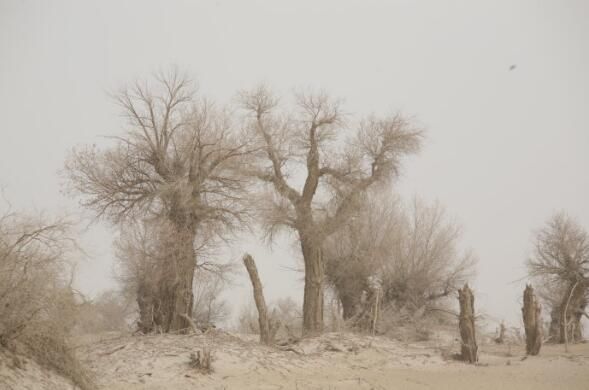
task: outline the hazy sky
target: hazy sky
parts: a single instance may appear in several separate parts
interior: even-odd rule
[[[463,242],[479,255],[478,276],[474,281],[478,308],[496,319],[519,323],[522,281],[514,282],[525,276],[524,261],[531,248],[531,232],[556,210],[565,209],[589,229],[589,2],[583,1],[275,1],[52,1],[0,0],[0,184],[15,207],[73,214],[81,212],[76,201],[61,194],[62,182],[58,174],[68,151],[77,144],[105,142],[100,136],[121,133],[123,122],[108,93],[128,82],[176,64],[198,78],[202,92],[220,102],[228,102],[237,90],[264,81],[286,94],[294,87],[322,88],[346,100],[345,109],[358,114],[387,113],[399,110],[416,118],[427,130],[427,142],[421,154],[407,161],[396,190],[405,196],[419,195],[428,200],[440,200],[464,227]],[[298,254],[286,243],[277,244],[272,253],[251,237],[237,244],[223,260],[236,260],[246,249],[256,257],[268,300],[290,295],[301,297],[300,276],[284,268],[295,266]],[[114,285],[111,277],[113,232],[104,222],[92,226],[83,236],[82,244],[92,257],[80,269],[79,288],[91,294]],[[249,287],[240,277],[230,295],[238,304],[249,300]]]

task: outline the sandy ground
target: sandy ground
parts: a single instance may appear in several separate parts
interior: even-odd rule
[[[87,365],[96,373],[96,380],[101,389],[123,390],[190,389],[399,389],[535,389],[589,389],[589,344],[573,345],[566,354],[562,345],[544,346],[539,357],[525,357],[523,346],[485,344],[481,346],[479,365],[469,365],[446,358],[450,352],[457,351],[457,343],[439,338],[428,342],[407,344],[381,337],[372,337],[335,333],[304,341],[294,346],[295,351],[283,351],[259,345],[255,338],[217,332],[208,335],[116,336],[111,335],[100,340],[85,341],[77,350]],[[204,347],[211,348],[214,356],[214,373],[206,375],[199,373],[188,365],[190,354]],[[11,387],[6,388],[72,389],[62,382],[52,384],[47,378],[41,387],[29,387]],[[21,381],[27,378],[21,371]],[[39,376],[33,366],[28,366]]]
[[[29,359],[4,351],[0,348],[0,390],[34,390],[43,389],[52,390],[73,389],[74,387],[69,380],[58,375],[40,366],[35,362]]]

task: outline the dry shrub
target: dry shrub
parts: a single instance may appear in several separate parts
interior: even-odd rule
[[[34,360],[42,366],[52,370],[65,377],[71,379],[73,383],[83,390],[95,389],[93,377],[89,371],[80,363],[71,344],[69,343],[67,334],[50,324],[39,324],[38,328],[29,328],[19,339],[23,347],[22,352],[27,355],[31,356]]]
[[[224,271],[230,272],[227,270],[220,270],[219,272],[209,272],[205,270],[200,270],[195,273],[194,284],[193,320],[200,326],[208,327],[218,325],[226,321],[230,313],[230,308],[227,301],[222,298],[222,293],[228,282]]]
[[[23,353],[32,358],[42,365],[70,378],[76,385],[83,389],[93,389],[92,380],[77,360],[67,341],[68,335],[74,325],[77,312],[76,297],[71,285],[72,266],[68,260],[76,248],[74,241],[69,237],[70,224],[60,219],[49,223],[40,218],[34,218],[11,212],[5,212],[0,218],[0,345],[15,352]]]
[[[444,311],[437,311],[427,310],[423,307],[416,310],[412,308],[402,307],[398,307],[394,305],[387,305],[381,312],[377,327],[379,332],[389,337],[405,342],[416,342],[429,341],[433,339],[437,330],[441,331],[455,327],[456,319],[454,316]]]
[[[279,299],[269,305],[268,309],[269,315],[269,320],[272,324],[281,323],[276,336],[277,338],[288,337],[297,337],[301,335],[302,329],[302,314],[299,306],[292,298],[288,297]],[[237,323],[237,331],[246,334],[259,334],[258,312],[253,302],[251,302],[242,308]]]
[[[129,324],[132,320],[135,309],[129,299],[119,292],[113,290],[109,290],[102,293],[93,300],[85,300],[78,305],[76,322],[74,330],[78,334],[93,334],[107,332],[119,332],[129,330]]]

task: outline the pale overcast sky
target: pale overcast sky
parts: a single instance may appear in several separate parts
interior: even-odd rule
[[[477,308],[495,319],[519,323],[522,281],[514,282],[525,276],[524,261],[531,248],[531,232],[556,210],[565,209],[589,229],[589,3],[583,0],[523,1],[225,1],[55,1],[0,0],[0,184],[16,208],[75,214],[80,212],[75,200],[62,196],[59,173],[68,151],[75,145],[105,142],[100,136],[122,133],[122,118],[107,94],[128,82],[176,65],[198,78],[202,92],[220,102],[228,102],[237,90],[263,81],[285,94],[294,87],[322,88],[346,100],[346,110],[359,114],[401,112],[415,117],[427,130],[427,140],[421,155],[408,160],[396,188],[404,196],[419,195],[427,200],[440,200],[464,227],[464,245],[473,248],[479,258],[477,278],[473,282],[477,295]],[[256,257],[268,300],[291,295],[301,299],[300,276],[284,267],[295,266],[297,255],[286,242],[277,244],[272,253],[251,237],[237,243],[225,259],[238,259],[246,249]],[[90,294],[113,286],[111,244],[115,233],[101,222],[84,233],[81,243],[92,257],[80,268],[79,287]],[[251,288],[239,277],[230,294],[237,303],[248,301]]]

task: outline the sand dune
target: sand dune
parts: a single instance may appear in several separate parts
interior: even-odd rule
[[[449,352],[457,351],[457,344],[448,344],[448,338],[442,338],[420,343],[403,343],[382,337],[361,336],[347,333],[329,333],[314,339],[304,340],[287,351],[259,345],[254,337],[236,335],[217,331],[206,335],[106,336],[97,340],[86,340],[78,348],[79,355],[94,373],[100,389],[124,390],[189,389],[430,389],[589,389],[589,344],[579,344],[570,347],[569,353],[565,353],[562,345],[545,345],[540,356],[525,358],[523,346],[482,344],[479,365],[469,365],[447,358]],[[7,389],[61,389],[72,388],[67,382],[31,363],[22,369],[9,368],[5,361],[0,370],[0,378],[5,380]],[[214,372],[208,375],[197,372],[188,365],[190,353],[206,347],[211,348],[214,356]]]

